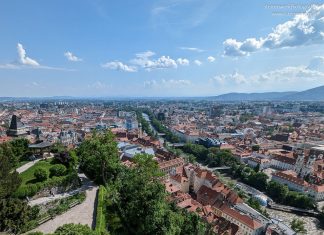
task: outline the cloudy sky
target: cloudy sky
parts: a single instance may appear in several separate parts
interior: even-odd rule
[[[260,0],[125,0],[114,1],[94,0],[62,0],[50,1],[30,0],[26,1],[10,0],[1,0],[0,5],[0,96],[54,96],[58,95],[79,96],[141,97],[164,96],[204,96],[215,95],[231,92],[251,92],[303,90],[324,84],[324,5],[318,0],[314,6],[314,1]]]

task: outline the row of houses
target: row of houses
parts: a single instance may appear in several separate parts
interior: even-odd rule
[[[219,178],[209,171],[192,164],[185,164],[177,168],[175,173],[171,173],[168,179],[164,182],[167,190],[170,194],[170,200],[174,201],[179,207],[198,214],[204,220],[212,225],[215,233],[220,234],[246,234],[250,235],[267,234],[271,234],[276,231],[277,234],[295,234],[295,232],[288,227],[282,224],[274,224],[271,219],[264,216],[250,207],[240,198],[236,192],[221,182]],[[285,233],[282,230],[283,226],[285,229]]]
[[[295,171],[289,170],[285,170],[287,171],[282,171],[272,174],[272,180],[288,186],[289,189],[309,195],[310,197],[314,198],[315,201],[323,201],[324,199],[324,185],[319,185],[311,184],[307,182],[301,178],[298,177]]]

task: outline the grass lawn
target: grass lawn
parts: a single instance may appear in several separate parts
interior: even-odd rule
[[[55,163],[55,159],[48,159],[46,160],[42,160],[38,162],[33,166],[28,169],[20,174],[20,176],[22,179],[22,185],[25,185],[31,183],[36,183],[36,179],[34,176],[34,171],[38,168],[40,167],[46,170],[48,173],[49,175],[49,170]]]
[[[28,160],[24,160],[19,162],[18,163],[16,167],[13,167],[16,169],[24,165],[29,162],[31,161]]]

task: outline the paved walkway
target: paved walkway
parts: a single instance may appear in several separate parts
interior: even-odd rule
[[[36,159],[38,160],[31,161],[27,163],[16,169],[16,170],[19,174],[25,171],[34,165],[39,161],[42,159]]]
[[[37,159],[33,161],[31,161],[27,163],[16,169],[16,171],[20,174],[28,169],[37,163],[38,161],[43,160],[45,159],[46,158],[43,159],[44,158],[41,158]],[[47,160],[48,159],[53,158],[53,156],[49,156],[51,157],[46,157]]]
[[[95,216],[95,204],[98,186],[94,185],[91,181],[86,178],[84,174],[80,174],[81,180],[83,181],[83,185],[81,188],[85,189],[86,193],[86,198],[84,202],[74,207],[65,213],[56,217],[53,219],[46,222],[30,232],[39,231],[45,233],[52,233],[59,227],[65,224],[70,223],[89,225],[89,227],[92,227]],[[52,197],[47,200],[50,201]],[[44,204],[44,198],[42,202]],[[39,199],[33,200],[35,201]],[[35,203],[37,202],[32,202]]]

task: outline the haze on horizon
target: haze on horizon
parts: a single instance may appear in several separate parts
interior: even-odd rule
[[[151,97],[212,96],[232,92],[300,91],[319,86],[324,85],[324,1],[318,1],[316,6],[312,1],[300,0],[295,3],[285,0],[268,1],[262,0],[244,1],[224,0],[181,0],[129,1],[124,0],[111,2],[102,0],[35,1],[2,0],[0,6],[0,96],[33,97],[63,96],[94,97]]]

